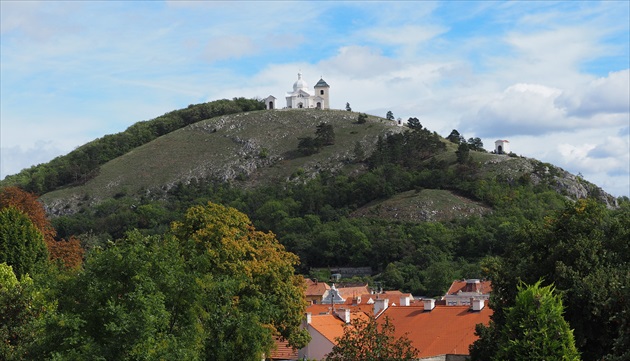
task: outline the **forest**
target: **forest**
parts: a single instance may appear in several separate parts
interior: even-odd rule
[[[0,195],[0,278],[2,353],[6,359],[78,360],[83,359],[199,359],[228,360],[232,354],[244,359],[256,359],[270,348],[273,335],[282,335],[298,347],[308,340],[298,329],[304,307],[301,276],[328,279],[327,268],[338,266],[370,266],[374,276],[346,281],[361,281],[428,297],[441,296],[455,278],[484,278],[493,280],[492,307],[495,313],[491,325],[477,329],[482,338],[470,350],[474,360],[493,360],[506,318],[505,311],[514,304],[520,283],[553,285],[565,303],[564,315],[574,333],[576,346],[583,360],[628,360],[630,339],[625,331],[630,328],[630,200],[620,197],[617,206],[609,208],[595,199],[570,200],[545,183],[533,183],[530,178],[479,177],[474,152],[485,152],[479,138],[466,140],[455,130],[446,139],[458,146],[455,164],[435,157],[446,151],[445,139],[414,121],[407,131],[378,138],[375,151],[355,158],[367,171],[351,175],[323,171],[311,179],[297,173],[285,181],[248,189],[214,179],[199,179],[153,194],[119,194],[83,211],[48,219],[36,195],[80,180],[117,153],[104,155],[68,179],[67,175],[75,160],[63,159],[59,168],[53,163],[33,168],[11,180],[21,187],[5,187]],[[357,209],[404,192],[420,193],[429,190],[442,190],[482,203],[491,212],[443,221],[420,222],[356,216]],[[325,131],[326,140],[308,144],[307,152],[315,152],[334,141],[334,129],[320,125],[318,137]],[[130,127],[152,129],[150,137],[122,141],[126,150],[164,131],[151,122]],[[208,115],[183,116],[187,109],[166,114],[178,127]],[[104,137],[93,146],[112,143],[114,138]],[[88,143],[78,154],[90,154]],[[106,332],[97,332],[98,325],[105,325]]]

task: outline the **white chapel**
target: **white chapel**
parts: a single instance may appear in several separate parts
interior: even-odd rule
[[[313,91],[310,90],[306,81],[302,79],[302,74],[298,72],[298,79],[293,85],[293,91],[286,93],[286,108],[305,108],[328,109],[330,108],[329,99],[329,89],[330,87],[321,77],[314,87]],[[265,99],[266,109],[273,109],[277,106],[276,102],[276,98],[271,95]]]

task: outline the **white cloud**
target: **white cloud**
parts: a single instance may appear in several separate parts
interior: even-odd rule
[[[579,84],[557,100],[558,105],[566,108],[569,114],[581,117],[586,117],[601,113],[610,114],[626,114],[630,113],[630,69],[609,73],[607,77],[603,77],[593,80],[587,84]]]

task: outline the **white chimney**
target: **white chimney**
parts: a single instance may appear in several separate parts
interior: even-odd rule
[[[343,312],[343,317],[342,317],[345,323],[348,324],[350,323],[350,309],[344,309]]]
[[[434,309],[435,307],[435,299],[425,299],[423,300],[424,306],[424,311],[430,311]]]
[[[383,311],[388,308],[389,304],[389,299],[385,298],[386,299],[376,299],[374,302],[374,316],[376,316]]]
[[[482,299],[473,299],[471,302],[471,307],[472,311],[480,311],[484,308],[485,304],[485,301]]]
[[[400,296],[400,306],[410,306],[410,297],[406,296],[402,296],[401,298]]]
[[[306,324],[311,324],[312,320],[312,313],[308,312],[306,314]]]

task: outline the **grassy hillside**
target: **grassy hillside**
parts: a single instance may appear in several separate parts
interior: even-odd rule
[[[210,178],[241,183],[245,188],[298,176],[311,176],[322,170],[351,172],[356,165],[351,164],[354,148],[357,142],[369,153],[379,136],[403,130],[392,122],[371,116],[365,124],[356,124],[357,113],[338,110],[294,110],[258,111],[227,115],[201,121],[160,137],[104,164],[96,176],[82,185],[66,188],[43,195],[42,200],[52,208],[73,208],[79,203],[94,204],[111,197],[144,192],[148,193],[166,190],[181,182],[186,183],[194,179]],[[303,157],[297,150],[299,138],[314,136],[317,125],[323,122],[332,124],[335,132],[335,145],[325,147],[317,154]]]

